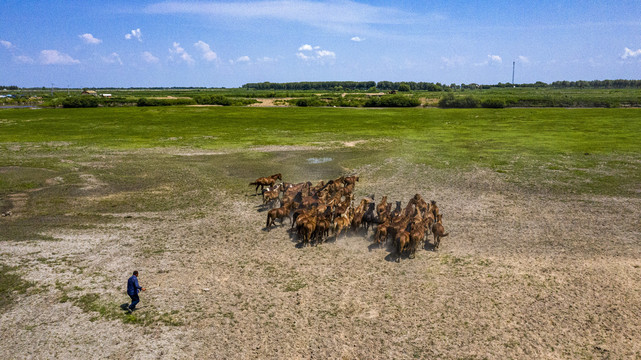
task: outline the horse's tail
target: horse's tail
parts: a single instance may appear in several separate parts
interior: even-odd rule
[[[444,233],[446,234],[441,235],[441,237],[445,237],[449,235],[449,233]]]
[[[250,182],[249,185],[251,186],[258,185],[258,182]]]
[[[266,227],[268,228],[270,224],[270,215],[268,212],[267,216],[267,220]]]

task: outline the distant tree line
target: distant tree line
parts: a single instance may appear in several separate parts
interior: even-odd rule
[[[322,82],[300,82],[278,83],[262,82],[264,83],[248,83],[243,85],[242,88],[256,90],[321,90],[325,91],[344,90],[367,90],[376,86],[376,82],[372,81],[364,81],[360,82],[354,81],[324,81]]]
[[[511,87],[568,88],[601,88],[610,89],[641,88],[641,80],[632,80],[616,79],[618,80],[566,81],[556,81],[550,84],[544,82],[538,81],[534,83],[514,84],[508,83],[501,83],[490,85],[472,83],[468,84],[446,84],[427,82],[401,82],[381,81],[377,83],[373,81],[335,81],[301,82],[275,83],[268,82],[258,83],[249,83],[242,85],[242,89],[255,90],[307,90],[330,91],[353,90],[410,91],[450,91],[456,89],[483,89]]]
[[[550,84],[550,86],[557,88],[600,88],[613,89],[636,88],[641,88],[641,80],[628,80],[618,79],[616,80],[603,80],[581,81],[557,81]]]
[[[14,85],[6,86],[0,85],[0,90],[18,90],[19,88],[18,86]]]

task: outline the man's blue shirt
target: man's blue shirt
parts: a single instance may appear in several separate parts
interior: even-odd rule
[[[127,291],[128,295],[135,295],[142,289],[138,282],[137,277],[134,275],[128,279],[127,287]]]

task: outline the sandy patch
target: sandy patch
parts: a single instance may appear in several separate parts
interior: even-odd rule
[[[343,145],[346,147],[354,147],[357,145],[362,144],[367,142],[367,140],[354,140],[356,141],[343,142]]]
[[[162,100],[166,99],[170,100],[177,99],[191,99],[191,97],[179,97],[169,96],[166,96],[162,97],[149,97],[149,99],[157,99]]]
[[[264,231],[266,213],[259,211],[260,198],[251,196],[253,188],[239,194],[215,187],[202,193],[212,198],[207,206],[181,211],[118,214],[104,213],[110,221],[79,229],[52,228],[47,234],[58,241],[0,242],[0,263],[22,266],[21,275],[43,287],[39,293],[21,295],[17,305],[0,315],[1,357],[76,358],[88,355],[109,358],[213,358],[227,359],[298,358],[393,359],[437,358],[633,358],[641,356],[641,292],[640,232],[641,200],[632,198],[553,196],[519,190],[505,181],[501,174],[482,168],[454,174],[404,162],[400,159],[390,159],[384,163],[358,168],[357,199],[372,193],[378,202],[383,194],[406,203],[416,192],[439,203],[449,237],[444,239],[438,252],[420,248],[415,259],[394,260],[392,248],[372,246],[373,230],[355,232],[315,247],[297,247],[297,238],[288,232],[288,224]],[[95,292],[104,304],[116,307],[129,299],[124,293],[125,282],[133,268],[140,270],[140,282],[150,290],[142,294],[140,314],[156,312],[170,314],[183,322],[176,327],[162,324],[134,325],[102,318],[94,311],[83,311],[71,301],[61,302],[61,285],[71,298]],[[282,151],[282,147],[263,147],[264,151]],[[166,196],[173,190],[157,188]]]
[[[288,107],[289,105],[290,104],[286,101],[293,99],[294,98],[257,98],[258,103],[254,103],[247,106],[254,107]]]

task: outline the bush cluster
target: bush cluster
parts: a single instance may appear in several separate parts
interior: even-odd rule
[[[399,95],[385,95],[383,96],[373,96],[366,100],[364,104],[365,107],[416,107],[422,104],[419,98],[411,96]]]
[[[366,99],[360,96],[338,96],[328,99],[328,105],[334,107],[360,107],[364,106]]]
[[[234,106],[244,106],[258,102],[254,99],[248,98],[243,98],[227,97],[223,95],[200,95],[194,97],[195,103],[202,105],[211,105]]]
[[[325,106],[328,104],[319,98],[320,97],[315,96],[311,97],[294,99],[289,100],[289,103],[296,106],[303,107],[314,107]]]
[[[61,103],[64,108],[89,108],[98,107],[101,103],[100,99],[96,97],[92,96],[76,96],[74,97],[70,97],[63,99]]]
[[[442,108],[477,108],[481,104],[480,100],[472,96],[459,97],[455,97],[452,93],[448,93],[439,100],[438,106]]]
[[[146,106],[163,106],[184,105],[193,105],[197,103],[191,98],[167,99],[140,98],[137,102],[137,106],[141,107]]]
[[[486,108],[505,108],[506,104],[507,103],[503,100],[499,99],[486,99],[481,102],[481,107]]]

